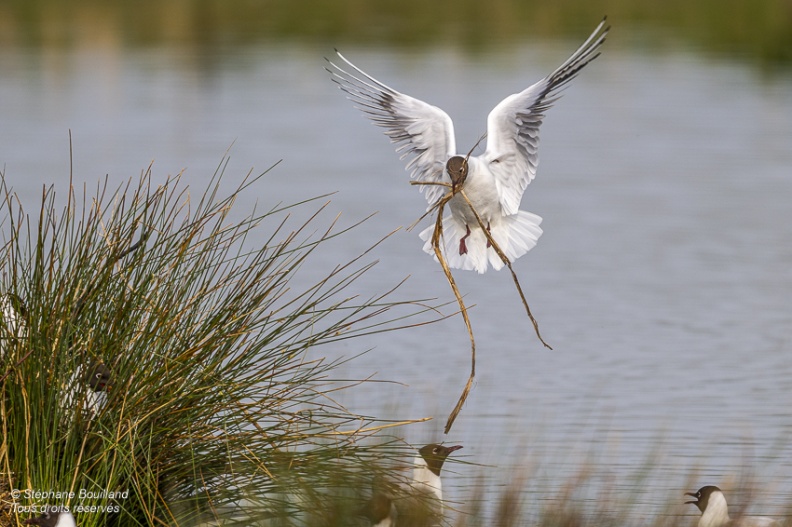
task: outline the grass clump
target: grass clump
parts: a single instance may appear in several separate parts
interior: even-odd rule
[[[313,200],[235,219],[234,201],[264,175],[248,178],[222,198],[222,163],[205,192],[196,199],[176,176],[155,187],[148,172],[111,192],[105,180],[91,195],[70,189],[60,212],[53,188],[43,190],[40,210],[30,217],[17,197],[2,183],[0,274],[3,314],[0,321],[0,466],[1,520],[10,525],[32,516],[36,506],[67,505],[83,527],[103,525],[151,525],[256,524],[345,524],[337,518],[355,518],[352,508],[388,459],[402,458],[409,447],[380,431],[391,424],[353,414],[335,402],[330,393],[354,384],[333,381],[331,375],[341,359],[327,360],[317,349],[320,345],[427,321],[437,313],[418,302],[391,301],[393,289],[364,300],[347,293],[351,284],[373,266],[358,259],[331,268],[311,285],[298,287],[296,277],[319,247],[354,228],[338,228],[335,221],[315,233],[318,212],[292,230],[287,216],[292,209],[320,206]],[[90,386],[90,376],[97,364],[110,369],[109,391]]]

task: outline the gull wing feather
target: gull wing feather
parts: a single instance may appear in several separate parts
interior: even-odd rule
[[[396,151],[401,154],[401,159],[411,156],[406,168],[410,173],[411,178],[418,181],[451,183],[445,172],[445,163],[455,152],[456,147],[452,120],[444,111],[437,107],[397,91],[378,81],[354,65],[336,50],[337,56],[351,68],[352,73],[326,59],[332,69],[326,68],[332,78],[364,114],[376,124],[386,129],[385,133],[397,146]],[[446,187],[434,185],[418,185],[430,205],[434,205],[447,191]]]
[[[599,48],[605,39],[610,28],[604,19],[588,38],[564,63],[548,76],[519,93],[511,95],[498,104],[488,115],[488,140],[487,149],[482,157],[493,173],[504,214],[509,215],[517,213],[523,192],[535,176],[538,162],[539,128],[544,117],[544,113],[561,96],[561,91],[586,65],[599,56]]]

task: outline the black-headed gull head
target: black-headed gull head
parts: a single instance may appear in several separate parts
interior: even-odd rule
[[[428,444],[419,449],[419,453],[425,462],[428,469],[434,474],[439,477],[443,465],[447,457],[453,452],[463,448],[461,445],[451,446],[447,447],[439,444]]]
[[[690,492],[685,494],[687,496],[691,496],[697,499],[684,502],[687,504],[695,504],[703,514],[706,511],[710,500],[710,496],[714,493],[722,494],[721,490],[716,486],[708,485],[703,487],[694,493]]]
[[[457,155],[451,157],[446,163],[446,170],[451,180],[452,186],[452,192],[463,185],[468,175],[468,160],[462,156]]]
[[[110,391],[110,385],[111,371],[105,364],[99,363],[89,370],[86,381],[90,388],[93,392]]]

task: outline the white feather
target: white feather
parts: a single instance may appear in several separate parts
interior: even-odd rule
[[[5,357],[7,347],[13,343],[27,338],[27,324],[24,315],[17,308],[14,304],[22,301],[17,297],[12,298],[13,294],[7,293],[0,296],[0,314],[3,318],[0,322],[0,359]]]
[[[445,163],[456,151],[453,123],[448,115],[441,109],[399,92],[378,81],[361,70],[337,52],[340,59],[353,69],[354,73],[348,72],[332,62],[327,61],[334,69],[329,71],[339,86],[374,123],[387,129],[385,133],[397,147],[402,159],[412,156],[406,167],[413,179],[428,182],[450,182],[445,173]],[[430,206],[438,201],[445,193],[445,187],[433,185],[422,185],[418,188],[424,192]]]
[[[442,502],[442,482],[440,477],[432,472],[428,467],[426,462],[421,455],[415,456],[413,467],[413,478],[412,483],[415,490],[429,493],[433,495]]]

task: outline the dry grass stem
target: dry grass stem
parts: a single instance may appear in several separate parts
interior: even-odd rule
[[[512,264],[498,245],[487,228],[485,226],[481,218],[464,191],[464,189],[459,189],[459,192],[465,200],[473,213],[478,223],[492,247],[503,263],[508,267],[527,314],[533,325],[538,338],[545,347],[552,350],[552,348],[542,337],[539,331],[538,323],[532,314],[516,274],[513,269]]]
[[[448,418],[444,430],[445,435],[449,433],[455,420],[458,415],[468,396],[472,387],[475,376],[476,356],[476,349],[474,336],[471,323],[468,315],[466,306],[458,289],[452,274],[444,258],[440,249],[440,239],[442,236],[442,222],[443,210],[446,203],[453,197],[453,193],[449,192],[439,202],[437,208],[437,217],[432,237],[432,244],[434,252],[438,259],[450,286],[457,300],[468,334],[471,346],[471,371],[467,382],[457,403]]]
[[[443,235],[443,227],[442,222],[444,207],[458,192],[463,198],[470,208],[491,246],[504,264],[508,267],[522,302],[535,330],[537,337],[545,347],[552,350],[551,346],[544,340],[540,333],[538,323],[532,313],[517,276],[510,261],[494,239],[484,223],[462,187],[456,188],[448,182],[438,182],[410,181],[411,185],[431,185],[448,187],[450,191],[446,194],[413,224],[411,228],[425,217],[436,211],[436,220],[431,242],[434,253],[443,270],[447,280],[455,296],[468,333],[471,345],[471,372],[459,400],[450,414],[445,426],[444,433],[448,435],[471,390],[475,376],[476,350],[475,341],[467,309],[448,265],[442,253],[440,246],[440,241]]]

